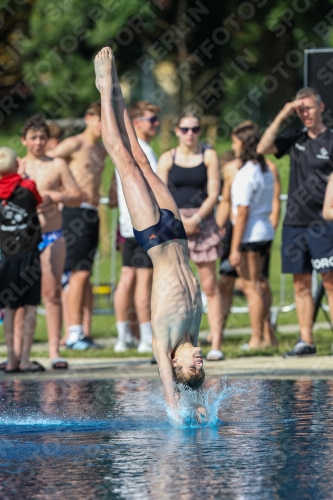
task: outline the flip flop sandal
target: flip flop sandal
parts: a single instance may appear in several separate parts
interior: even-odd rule
[[[22,371],[18,368],[14,368],[16,369],[10,370],[5,369],[4,372],[6,374],[10,374],[19,373]]]
[[[7,364],[7,360],[3,361],[5,362],[0,363],[0,371],[5,371],[6,369]]]
[[[45,368],[39,363],[35,361],[31,361],[33,362],[30,362],[30,366],[26,369],[20,369],[19,371],[22,373],[30,373],[45,372]]]
[[[59,370],[68,369],[68,364],[66,360],[63,358],[60,357],[53,359],[51,365],[52,363],[52,369]]]
[[[209,361],[220,361],[224,359],[224,357],[223,353],[219,350],[213,350],[209,351],[206,357],[206,360]]]

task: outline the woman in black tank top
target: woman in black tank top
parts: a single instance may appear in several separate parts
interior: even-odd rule
[[[179,117],[175,131],[179,141],[178,147],[163,154],[159,160],[157,173],[168,187],[180,211],[188,239],[190,259],[196,264],[202,288],[207,297],[208,317],[212,341],[212,349],[208,355],[207,360],[223,359],[223,355],[220,349],[221,345],[222,319],[221,312],[222,308],[221,295],[216,275],[216,262],[222,252],[221,239],[214,215],[214,211],[220,190],[219,160],[217,154],[211,147],[207,148],[199,144],[199,137],[201,128],[200,117],[193,113],[184,113]]]

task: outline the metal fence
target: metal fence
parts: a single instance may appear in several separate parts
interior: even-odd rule
[[[113,298],[117,283],[117,253],[116,244],[118,217],[118,209],[110,209],[112,213],[111,218],[110,243],[109,268],[109,274],[102,276],[101,265],[100,250],[96,254],[92,281],[94,297],[94,309],[93,313],[96,315],[114,315]],[[277,325],[278,317],[280,314],[292,312],[296,307],[295,302],[286,303],[286,275],[281,274],[280,279],[279,304],[271,306],[271,321],[274,327]],[[231,314],[249,314],[248,306],[231,306]],[[312,292],[314,298],[318,292],[318,276],[314,270],[312,282]],[[287,195],[283,194],[280,197],[282,204],[281,216],[284,217],[286,208]],[[329,312],[329,308],[327,304],[321,302],[320,306],[325,313]],[[100,199],[100,204],[108,205],[109,199],[105,197]],[[43,307],[38,307],[38,314],[46,315]],[[207,306],[204,294],[203,296],[204,312],[207,312]]]
[[[117,274],[116,263],[116,243],[117,221],[118,212],[117,209],[112,209],[111,227],[110,256],[110,274],[106,283],[101,277],[99,253],[97,253],[94,265],[93,282],[94,298],[94,314],[102,315],[105,314],[114,314],[113,301],[113,296],[116,286],[116,278]],[[281,274],[280,281],[279,300],[279,304],[271,306],[271,320],[274,326],[277,324],[278,316],[281,314],[290,312],[295,309],[295,302],[286,303],[286,275]],[[232,306],[231,310],[231,314],[248,314],[248,306]],[[284,217],[286,208],[287,195],[283,194],[280,197],[282,203],[281,214],[282,218]],[[100,198],[100,204],[108,204],[108,198]],[[314,295],[315,293],[315,286],[317,282],[316,275],[314,272]],[[327,309],[325,303],[322,308]],[[205,305],[205,298],[203,295],[203,301]]]

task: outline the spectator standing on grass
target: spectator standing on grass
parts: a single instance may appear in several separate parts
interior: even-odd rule
[[[263,330],[263,324],[265,320],[269,321],[271,298],[268,285],[263,286],[261,275],[270,250],[274,234],[274,230],[270,220],[274,189],[274,178],[265,161],[264,157],[255,152],[260,138],[257,126],[248,120],[232,130],[232,148],[236,156],[234,167],[237,171],[231,186],[232,221],[233,225],[231,245],[229,260],[231,265],[235,267],[242,279],[243,289],[248,302],[252,334],[249,343],[243,345],[244,350],[259,349],[267,346]],[[272,331],[272,338],[268,345],[272,344],[274,336]]]
[[[65,271],[69,272],[68,311],[69,334],[66,342],[67,347],[76,350],[82,350],[99,347],[91,337],[85,336],[83,325],[83,313],[86,294],[90,284],[90,278],[93,263],[99,240],[99,216],[98,212],[100,183],[106,156],[106,151],[101,142],[101,107],[99,101],[90,105],[85,113],[85,130],[80,134],[67,138],[47,153],[54,158],[63,158],[68,162],[70,170],[85,199],[77,208],[64,207],[62,212],[63,220],[63,230],[66,241],[66,252]]]
[[[223,303],[223,328],[224,328],[231,308],[234,285],[238,275],[236,268],[230,265],[229,259],[232,237],[232,232],[233,226],[231,220],[232,216],[231,203],[231,187],[237,173],[241,165],[240,158],[236,159],[234,151],[227,151],[221,155],[221,163],[223,167],[222,175],[223,179],[222,199],[217,207],[216,218],[218,225],[223,232],[223,254],[221,258],[220,271],[220,285]],[[265,158],[265,161],[274,178],[274,192],[270,220],[275,232],[278,225],[280,214],[280,199],[281,187],[280,180],[276,165],[271,161]],[[269,274],[270,252],[267,254],[261,274],[261,287],[266,289],[266,292],[269,308],[271,307],[271,292],[269,284]],[[269,316],[264,319],[263,334],[263,338],[265,346],[277,345],[277,341],[274,334]],[[249,120],[248,124],[253,124]]]
[[[48,150],[53,148],[59,143],[62,138],[64,134],[64,129],[55,122],[49,121],[47,124],[48,132],[48,136],[47,141],[45,146],[46,156]],[[15,316],[14,333],[14,349],[20,358],[21,343],[22,345],[21,333],[23,329],[25,314],[24,307],[20,307],[17,311]],[[0,364],[0,369],[6,366],[6,362]],[[22,163],[22,159],[18,160]]]
[[[216,220],[223,236],[222,237],[223,252],[221,257],[220,270],[220,287],[222,299],[222,307],[221,311],[222,317],[222,331],[224,331],[225,326],[230,310],[235,282],[238,277],[237,270],[230,264],[229,259],[232,235],[231,209],[230,196],[231,186],[239,167],[239,160],[235,162],[235,153],[231,150],[223,153],[220,158],[221,172],[223,181],[222,194],[222,200],[219,202],[216,213]]]
[[[32,180],[21,177],[17,172],[18,168],[16,153],[9,148],[3,146],[0,150],[0,307],[5,308],[4,327],[8,358],[3,367],[5,373],[45,371],[43,367],[37,363],[29,361],[31,348],[36,324],[36,309],[41,297],[41,270],[38,246],[41,240],[41,229],[37,212],[37,207],[41,210],[49,205],[50,200],[46,194],[44,202],[36,189],[36,185]],[[20,333],[21,343],[19,353],[14,345],[14,321],[19,307],[24,309],[23,327]]]
[[[118,172],[116,170],[110,187],[109,198],[111,207],[118,205],[119,209],[119,217],[120,233],[125,239],[122,252],[123,264],[120,277],[114,297],[114,303],[118,338],[114,348],[116,352],[123,352],[134,346],[136,340],[132,335],[129,324],[129,314],[134,297],[134,305],[138,319],[140,334],[140,342],[138,346],[138,353],[152,352],[152,341],[151,312],[150,307],[153,267],[150,257],[140,246],[135,239],[130,215],[128,210]],[[129,108],[129,115],[132,120],[139,143],[147,158],[153,171],[157,171],[157,157],[149,144],[156,134],[159,123],[158,119],[159,107],[147,101],[138,101]],[[117,192],[117,202],[115,198],[115,192]]]
[[[48,126],[41,115],[37,115],[28,119],[24,126],[21,140],[27,151],[26,156],[20,160],[20,172],[24,173],[36,183],[38,189],[42,196],[49,199],[49,207],[40,216],[40,222],[42,230],[42,240],[38,247],[41,254],[42,276],[42,297],[45,305],[50,357],[53,369],[66,369],[68,365],[65,359],[59,357],[59,345],[62,322],[61,297],[61,278],[65,261],[66,251],[65,241],[62,230],[62,213],[59,208],[59,204],[70,207],[78,206],[81,201],[81,193],[65,161],[60,158],[51,158],[46,155],[46,146],[49,136]]]
[[[260,154],[273,153],[279,158],[286,154],[290,154],[290,168],[288,198],[282,237],[282,272],[293,274],[296,308],[300,329],[300,338],[292,350],[285,357],[309,355],[317,353],[313,338],[313,325],[314,303],[311,292],[312,278],[312,271],[315,270],[322,275],[323,283],[328,296],[328,300],[332,317],[333,317],[333,228],[331,223],[324,220],[322,213],[327,181],[333,170],[333,130],[325,126],[322,119],[325,106],[317,90],[313,88],[307,87],[298,91],[295,100],[286,104],[264,133],[257,149]],[[284,122],[296,112],[304,127],[287,131],[278,137],[279,130]]]
[[[62,281],[62,290],[61,294],[62,312],[65,333],[63,337],[60,341],[60,345],[65,346],[69,334],[68,302],[69,280],[70,272],[63,272]],[[91,329],[93,310],[93,294],[91,282],[88,282],[85,293],[83,308],[83,326],[84,336],[90,338],[91,336]],[[63,140],[65,132],[63,128],[54,121],[47,122],[49,133],[49,137],[46,146],[46,154],[55,147]]]
[[[185,112],[178,118],[175,132],[179,142],[179,146],[162,154],[159,160],[157,173],[169,188],[179,209],[188,239],[190,259],[196,264],[202,288],[207,297],[208,305],[208,318],[213,347],[207,356],[207,360],[222,360],[224,355],[221,351],[222,317],[221,312],[222,306],[221,295],[216,274],[216,263],[222,252],[221,239],[213,212],[217,201],[220,190],[219,159],[215,150],[211,148],[205,148],[198,143],[201,130],[201,121],[199,116],[192,112]]]

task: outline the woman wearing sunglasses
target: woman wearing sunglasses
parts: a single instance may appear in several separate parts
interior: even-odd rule
[[[202,288],[207,296],[208,306],[208,318],[212,341],[212,349],[207,356],[207,360],[220,360],[224,358],[220,349],[221,345],[222,320],[221,311],[222,307],[221,294],[216,275],[216,262],[222,252],[221,240],[213,212],[217,201],[220,189],[219,160],[216,152],[212,149],[204,149],[199,143],[201,128],[200,116],[192,112],[187,112],[180,115],[175,128],[175,133],[179,140],[179,146],[164,153],[159,159],[157,173],[169,188],[179,209],[188,239],[189,253],[190,259],[196,264]]]

